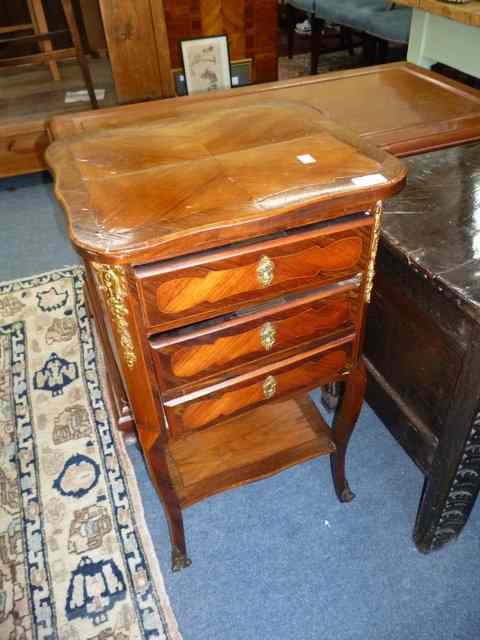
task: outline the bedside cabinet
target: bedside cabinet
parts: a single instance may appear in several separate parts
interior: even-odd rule
[[[262,97],[256,105],[190,113],[157,123],[139,121],[135,126],[94,132],[56,142],[47,151],[48,162],[55,175],[56,193],[67,213],[71,240],[84,259],[87,277],[87,294],[103,343],[119,426],[124,428],[133,420],[152,478],[164,506],[170,528],[174,571],[189,565],[181,510],[213,494],[271,475],[290,466],[321,455],[330,455],[335,491],[342,502],[353,498],[345,474],[346,449],[363,401],[365,378],[362,349],[365,308],[370,296],[384,199],[402,188],[406,175],[402,163],[326,120],[312,106]],[[344,395],[331,430],[322,419],[308,395],[313,388],[343,380]]]

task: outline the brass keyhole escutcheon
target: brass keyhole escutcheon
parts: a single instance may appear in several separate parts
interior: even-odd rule
[[[261,343],[265,350],[268,351],[272,349],[276,341],[276,330],[274,326],[271,322],[267,322],[262,325],[260,332],[260,337]]]
[[[264,380],[262,387],[265,399],[269,399],[273,397],[276,393],[277,389],[277,382],[274,376],[270,375]]]
[[[273,281],[274,275],[274,271],[275,265],[271,259],[264,255],[260,259],[259,263],[256,270],[257,278],[259,284],[263,287],[267,287],[271,285]]]

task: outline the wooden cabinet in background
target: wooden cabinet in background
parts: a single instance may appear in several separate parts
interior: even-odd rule
[[[278,42],[278,0],[163,0],[172,67],[181,69],[180,40],[211,35],[227,34],[229,43],[231,62],[248,59],[252,60],[253,81],[258,83],[277,80],[278,54],[277,50]]]
[[[174,90],[162,0],[99,0],[118,101],[124,103],[173,96]]]

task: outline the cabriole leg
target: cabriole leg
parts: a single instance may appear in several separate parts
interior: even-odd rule
[[[333,427],[336,450],[330,457],[333,481],[338,499],[342,502],[349,502],[354,498],[347,481],[345,473],[345,461],[347,448],[350,437],[355,427],[363,402],[366,385],[366,372],[364,363],[361,358],[357,366],[348,377],[345,383],[345,389],[334,419]]]
[[[180,504],[171,480],[168,468],[165,451],[160,441],[158,439],[155,444],[149,451],[147,456],[153,482],[162,501],[169,527],[172,550],[172,571],[176,572],[191,565],[191,561],[188,557],[186,547],[183,518]]]

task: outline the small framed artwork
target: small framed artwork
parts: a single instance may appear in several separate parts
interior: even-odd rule
[[[197,38],[181,41],[181,49],[187,94],[191,94],[222,89],[231,88],[231,75],[228,42],[227,35],[214,36]]]

